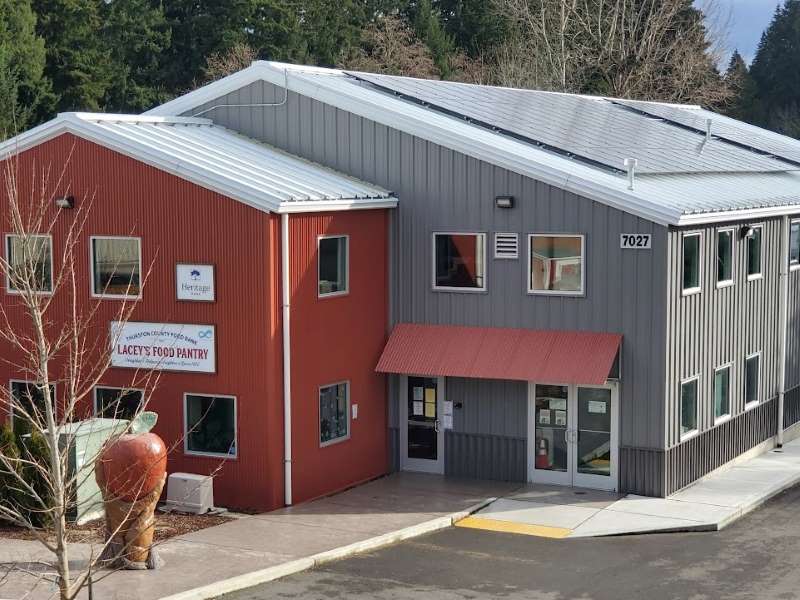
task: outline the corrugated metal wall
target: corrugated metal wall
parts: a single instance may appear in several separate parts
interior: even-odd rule
[[[556,329],[572,329],[617,332],[624,334],[621,395],[621,443],[627,446],[664,448],[665,303],[667,296],[665,278],[667,231],[661,226],[493,166],[290,92],[286,105],[276,108],[222,108],[206,114],[218,123],[294,153],[397,191],[401,204],[392,216],[391,250],[396,271],[392,273],[390,307],[393,321]],[[487,271],[488,293],[447,293],[431,291],[431,234],[435,230],[501,232],[557,232],[586,233],[586,298],[529,296],[526,292],[526,239],[522,237],[522,257],[518,260],[489,260]],[[197,108],[197,112],[220,102],[235,104],[281,101],[284,92],[262,81]],[[653,250],[619,250],[620,233],[652,233]],[[518,205],[512,210],[495,209],[494,198],[498,195],[514,195]]]
[[[778,320],[779,270],[781,250],[781,220],[773,218],[751,224],[762,224],[763,279],[746,281],[746,242],[737,234],[740,223],[736,225],[734,245],[734,286],[716,289],[716,230],[732,224],[686,229],[671,229],[669,235],[669,270],[676,275],[669,280],[667,374],[667,447],[680,444],[679,421],[680,380],[700,375],[698,427],[701,432],[714,427],[712,390],[714,369],[727,363],[733,363],[731,378],[731,409],[733,417],[744,412],[744,359],[750,353],[761,352],[761,401],[773,399],[778,394],[778,353],[779,341]],[[691,231],[701,231],[702,292],[689,296],[681,296],[681,234]]]
[[[790,271],[789,280],[789,287],[787,351],[787,390],[800,386],[800,269]]]

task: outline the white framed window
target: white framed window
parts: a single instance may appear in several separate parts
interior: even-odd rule
[[[319,438],[321,447],[347,440],[350,436],[350,384],[348,380],[319,387]]]
[[[744,367],[744,398],[745,408],[750,408],[756,406],[760,401],[760,366],[761,353],[757,352],[749,355],[745,358]]]
[[[9,382],[9,388],[11,395],[15,402],[20,404],[30,417],[41,425],[45,426],[45,413],[44,396],[41,387],[32,381],[11,379]],[[30,433],[31,427],[26,420],[15,420],[14,412],[14,407],[12,404],[10,412],[13,427],[22,433]],[[54,417],[58,412],[58,407],[56,395],[56,388],[55,384],[49,384],[51,400],[54,410]]]
[[[132,420],[139,412],[143,405],[144,395],[144,391],[140,389],[103,386],[95,386],[94,391],[94,415],[103,418]]]
[[[789,262],[790,270],[800,269],[800,219],[790,221],[789,250]]]
[[[318,297],[328,297],[346,295],[349,291],[349,235],[327,235],[318,237]]]
[[[729,286],[734,283],[734,256],[733,249],[735,234],[735,229],[731,228],[717,230],[716,259],[716,284],[717,288]]]
[[[585,290],[585,236],[581,234],[528,234],[528,293],[554,295],[583,295]]]
[[[698,404],[699,376],[694,376],[681,382],[680,387],[680,434],[682,440],[693,435],[698,432]]]
[[[6,274],[6,291],[11,294],[20,294],[19,285],[23,283],[41,294],[48,294],[53,292],[53,269],[52,236],[48,234],[23,236],[16,234],[6,234],[6,260],[9,266],[9,270]]]
[[[762,233],[763,227],[759,225],[753,227],[750,235],[746,238],[747,242],[747,277],[748,281],[760,279],[763,277],[763,244]]]
[[[433,232],[433,289],[444,291],[486,291],[486,233]]]
[[[732,364],[727,364],[717,368],[714,372],[713,389],[713,403],[714,419],[715,423],[721,422],[730,417],[731,413],[730,404],[730,387]]]
[[[682,295],[685,296],[701,292],[702,262],[702,234],[699,232],[687,232],[682,235]]]
[[[141,239],[134,237],[90,236],[91,296],[100,298],[123,299],[141,299]]]
[[[237,402],[236,397],[223,395],[187,393],[184,396],[184,450],[187,455],[194,455],[227,458],[236,458],[238,445],[237,426]]]

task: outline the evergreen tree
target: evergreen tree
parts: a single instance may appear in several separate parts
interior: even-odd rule
[[[445,31],[438,12],[432,7],[431,0],[419,0],[416,8],[414,20],[414,28],[417,36],[424,41],[430,50],[434,61],[443,79],[448,78],[452,71],[450,61],[456,50],[455,43],[452,36]]]
[[[753,117],[755,123],[795,137],[800,137],[800,56],[800,0],[786,0],[784,6],[778,7],[771,23],[762,36],[756,55],[751,66],[750,73],[757,90],[756,104]]]
[[[357,47],[360,41],[362,29],[366,27],[368,21],[367,6],[362,0],[339,0],[335,3],[328,0],[307,0],[297,4],[297,19],[300,24],[303,48],[301,60],[325,66],[333,66],[352,49]]]
[[[725,74],[725,78],[735,92],[735,96],[732,101],[726,108],[726,114],[736,119],[747,121],[751,119],[755,108],[756,96],[756,88],[746,63],[738,50],[735,50],[731,58]]]
[[[45,112],[49,111],[53,101],[49,81],[44,77],[45,59],[44,41],[36,35],[35,29],[36,19],[31,7],[30,0],[0,0],[0,140],[26,129],[34,123],[35,114],[39,111]]]
[[[433,5],[439,12],[446,31],[453,37],[456,45],[473,57],[489,52],[504,41],[509,32],[509,26],[506,18],[500,14],[493,2],[484,0],[435,0]]]
[[[103,101],[106,110],[117,112],[141,112],[165,100],[168,96],[161,80],[162,55],[169,47],[171,35],[160,1],[148,0],[105,0],[101,6],[103,25],[101,35],[112,65],[111,80]]]
[[[52,81],[57,97],[57,111],[84,110],[95,111],[103,109],[103,100],[111,83],[112,73],[111,61],[100,34],[101,28],[100,1],[96,0],[33,0],[32,5],[37,16],[37,32],[45,40],[46,56],[45,74]],[[39,114],[42,119],[52,117],[51,110]]]

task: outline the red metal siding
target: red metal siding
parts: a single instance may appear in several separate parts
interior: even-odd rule
[[[140,321],[216,324],[217,346],[217,374],[162,373],[149,405],[160,417],[156,431],[170,444],[176,443],[183,435],[183,393],[190,392],[237,396],[238,424],[238,459],[224,461],[215,483],[216,503],[241,509],[269,509],[283,505],[281,369],[278,273],[279,223],[277,218],[71,135],[64,135],[21,154],[19,164],[20,180],[30,193],[30,184],[46,169],[50,169],[50,193],[74,195],[79,203],[92,196],[95,200],[77,251],[78,294],[85,311],[90,305],[88,235],[130,235],[142,237],[143,268],[152,263],[154,268],[131,320]],[[176,262],[214,263],[218,298],[215,303],[176,302],[175,269]],[[170,453],[169,471],[212,472],[222,463],[219,459],[185,456],[182,443]],[[119,302],[105,299],[97,315],[97,340],[105,340]],[[65,211],[58,216],[54,237],[54,256],[58,259],[73,212]],[[13,297],[2,291],[0,296],[15,325],[23,328],[26,322]],[[111,369],[102,382],[109,385],[129,385],[132,374],[126,369]],[[55,322],[67,316],[67,299],[61,295],[53,305],[51,317]],[[21,375],[0,364],[0,383]],[[73,153],[60,186],[56,186],[62,166]],[[3,214],[3,234],[9,231],[7,215]],[[296,365],[311,362],[298,355]]]
[[[292,351],[293,487],[294,501],[299,502],[322,495],[383,474],[388,471],[386,386],[384,376],[374,371],[386,339],[388,306],[387,277],[387,217],[385,209],[321,214],[291,215],[290,220],[292,304],[291,319]],[[345,380],[350,382],[351,404],[358,404],[358,418],[351,421],[350,439],[320,448],[319,425],[319,387]],[[318,299],[317,256],[318,235],[345,234],[349,236],[349,293],[342,296]]]

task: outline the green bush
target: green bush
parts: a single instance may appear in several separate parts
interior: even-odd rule
[[[32,465],[18,465],[16,473],[0,463],[0,504],[19,511],[35,526],[43,526],[47,524],[48,515],[42,512],[41,504],[30,494],[21,489],[17,479],[17,473],[21,472],[23,477],[48,505],[49,487],[44,476]],[[46,440],[41,434],[35,433],[18,434],[10,425],[4,424],[0,426],[0,452],[12,461],[21,458],[46,467],[49,461],[49,452]]]

